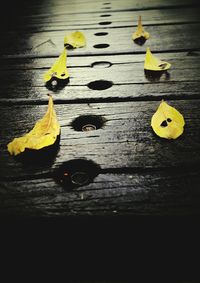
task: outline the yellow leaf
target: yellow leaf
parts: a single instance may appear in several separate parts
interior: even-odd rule
[[[150,36],[150,34],[143,29],[145,28],[143,28],[141,20],[141,16],[139,16],[137,30],[133,33],[132,37],[133,41],[138,40],[136,39],[144,38],[146,41]]]
[[[163,138],[171,139],[175,139],[179,137],[183,132],[185,123],[183,116],[173,107],[169,106],[166,102],[162,101],[154,115],[152,117],[151,121],[151,125],[155,133],[159,136]]]
[[[163,61],[162,61],[156,57],[152,54],[149,48],[147,48],[145,59],[144,68],[145,70],[158,71],[164,71],[170,68],[171,66],[171,64],[167,62]]]
[[[57,60],[47,73],[45,73],[44,77],[44,81],[47,82],[53,78],[51,77],[55,77],[59,79],[66,79],[70,76],[69,75],[66,64],[67,64],[67,52],[65,48],[64,50]]]
[[[81,32],[77,31],[75,32],[74,32],[64,37],[64,46],[67,48],[77,48],[84,47],[86,44],[86,40],[84,34]]]
[[[11,155],[15,155],[15,156],[25,151],[25,149],[31,149],[38,150],[43,148],[54,144],[57,138],[60,134],[60,126],[57,120],[56,112],[55,111],[52,96],[49,96],[48,110],[47,111],[43,118],[37,121],[34,127],[30,132],[23,136],[18,138],[14,138],[14,140],[7,145],[8,150]]]

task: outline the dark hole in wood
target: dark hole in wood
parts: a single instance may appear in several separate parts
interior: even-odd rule
[[[54,180],[58,183],[64,188],[68,190],[70,190],[76,187],[78,187],[91,183],[96,176],[100,173],[101,169],[99,165],[98,165],[94,162],[90,160],[82,159],[74,159],[63,163],[60,167],[56,169],[53,175],[54,175]]]
[[[106,48],[110,46],[109,44],[97,44],[92,47],[100,49]]]
[[[71,124],[72,128],[77,131],[91,131],[96,130],[102,128],[106,120],[102,116],[94,115],[83,115],[74,119]]]
[[[109,25],[113,22],[107,21],[103,22],[99,22],[99,25]]]
[[[111,9],[111,7],[102,7],[101,9],[107,10]]]
[[[169,123],[173,121],[169,118],[167,118],[167,122],[169,122]]]
[[[107,2],[103,3],[103,5],[107,5],[112,4],[110,2]]]
[[[52,91],[55,91],[63,89],[69,82],[69,78],[65,79],[59,79],[55,77],[52,77],[50,81],[49,79],[48,83],[47,81],[45,85],[47,88],[48,89]],[[63,76],[64,76],[64,74],[60,75]]]
[[[104,90],[109,88],[112,87],[113,83],[114,82],[103,80],[95,80],[97,81],[93,81],[88,84],[88,86],[90,89],[97,90]]]
[[[108,14],[103,14],[105,15],[100,15],[100,17],[110,17],[112,15]]]
[[[66,49],[70,49],[70,50],[75,48],[71,45],[67,43],[68,44],[64,44],[64,46]]]
[[[113,65],[112,64],[112,63],[105,61],[97,61],[99,62],[95,62],[91,64],[91,67],[96,68],[107,68]]]
[[[142,36],[134,40],[135,43],[141,46],[146,42],[146,41],[145,37]]]
[[[165,120],[159,125],[162,127],[167,127],[168,125],[166,120]]]
[[[108,32],[99,32],[94,34],[96,36],[103,36],[108,35]]]

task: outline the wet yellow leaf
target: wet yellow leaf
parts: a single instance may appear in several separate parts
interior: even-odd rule
[[[154,115],[152,117],[151,121],[151,125],[155,133],[159,136],[163,138],[171,139],[175,139],[179,137],[183,132],[185,123],[183,116],[175,108],[170,106],[166,102],[162,101]]]
[[[145,59],[144,68],[145,70],[158,71],[163,71],[169,69],[171,66],[171,64],[167,62],[163,61],[162,61],[156,57],[152,54],[149,48],[147,48]]]
[[[37,121],[34,127],[30,132],[23,136],[18,138],[14,138],[14,140],[7,145],[8,150],[11,155],[15,155],[15,156],[25,151],[25,149],[31,149],[38,150],[43,148],[54,144],[57,138],[60,134],[60,126],[57,120],[56,112],[55,111],[52,96],[49,96],[48,110],[47,111],[43,118]]]
[[[47,82],[53,77],[55,77],[59,79],[65,79],[69,78],[69,75],[66,64],[67,64],[67,52],[65,48],[64,50],[52,67],[51,67],[49,71],[45,73],[44,77],[44,81]]]
[[[134,41],[140,38],[144,38],[146,41],[150,36],[150,34],[144,30],[143,25],[142,27],[141,16],[139,16],[137,30],[132,34],[132,38]]]
[[[84,47],[86,45],[86,41],[85,37],[83,33],[79,31],[75,31],[77,32],[74,32],[64,37],[64,46],[67,48],[77,48]]]

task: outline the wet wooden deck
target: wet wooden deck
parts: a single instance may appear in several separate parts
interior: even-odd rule
[[[32,4],[22,4],[10,10],[12,21],[7,17],[1,19],[0,72],[1,77],[0,94],[0,216],[36,217],[57,217],[73,215],[186,215],[200,214],[200,102],[199,98],[200,80],[200,39],[199,34],[200,26],[198,1],[172,1],[102,0],[95,2],[91,0],[36,1]],[[47,109],[48,93],[52,93],[58,118],[61,125],[60,147],[53,158],[44,163],[34,162],[32,158],[25,162],[14,158],[7,152],[7,144],[15,137],[22,135],[31,129],[37,120],[41,118]],[[51,92],[44,86],[43,75],[63,50],[63,39],[66,34],[77,29],[85,33],[87,41],[87,47],[68,51],[67,63],[70,75],[69,85],[59,91]],[[186,124],[184,134],[175,141],[161,139],[154,134],[150,125],[151,118],[162,99],[178,109],[184,116]],[[82,161],[94,162],[94,167],[98,165],[98,172],[93,175],[94,179],[82,186],[64,187],[56,181],[63,164],[74,159],[73,171],[83,171],[87,166]],[[147,46],[160,58],[173,64],[167,75],[154,79],[146,77],[144,73],[144,58]],[[102,123],[96,131],[83,132],[74,130],[73,120],[88,114],[93,120],[96,115],[102,117]],[[152,36],[143,46],[135,45],[130,37],[136,28],[139,14],[142,16],[143,24]],[[109,88],[100,90],[95,88],[104,88],[107,80]],[[89,167],[90,173],[94,171]]]

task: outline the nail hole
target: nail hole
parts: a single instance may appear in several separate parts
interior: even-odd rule
[[[165,120],[159,125],[162,127],[167,127],[168,125],[166,120]]]
[[[102,128],[106,120],[102,116],[94,115],[81,115],[73,120],[71,124],[72,128],[76,131],[82,131],[84,132],[89,131],[93,131]]]
[[[100,17],[110,17],[112,15],[108,14],[103,14],[105,15],[100,15]]]
[[[135,43],[141,46],[146,42],[146,38],[142,36],[134,40]]]
[[[99,25],[109,25],[113,22],[107,21],[103,22],[99,22]]]
[[[105,61],[97,61],[99,62],[95,62],[91,64],[91,67],[96,68],[107,68],[113,65],[109,62]]]
[[[97,32],[99,33],[95,33],[94,35],[99,36],[104,36],[108,34],[108,32]]]
[[[95,90],[104,90],[109,88],[112,87],[113,83],[113,82],[105,80],[95,80],[97,81],[93,81],[88,84],[88,88]]]
[[[173,121],[169,118],[167,118],[167,122],[171,122]]]
[[[109,44],[97,44],[92,47],[100,49],[102,48],[106,48],[110,46]]]
[[[99,173],[101,169],[99,165],[98,165],[94,162],[90,160],[80,159],[75,159],[63,163],[59,168],[55,170],[54,175],[54,177],[55,181],[59,183],[60,185],[66,189],[70,190],[76,187],[78,187],[91,183],[93,180]]]
[[[47,89],[54,91],[60,90],[64,88],[69,82],[69,78],[65,79],[59,79],[56,77],[52,77],[47,83],[46,81],[45,87],[46,85]],[[62,74],[61,76],[64,76],[65,74],[64,75]]]

